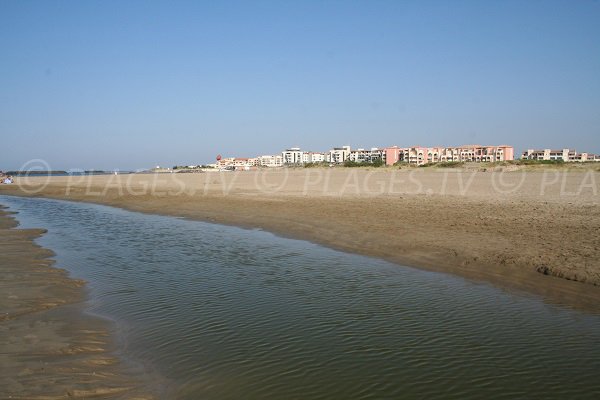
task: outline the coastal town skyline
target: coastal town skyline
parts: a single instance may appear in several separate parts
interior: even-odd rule
[[[574,162],[600,161],[600,154],[586,149],[582,151],[571,147],[552,148],[544,147],[529,147],[521,151],[513,146],[506,144],[494,145],[468,144],[448,146],[411,146],[355,147],[347,145],[333,146],[326,150],[320,149],[309,149],[297,146],[289,146],[275,153],[260,152],[252,155],[246,154],[232,154],[226,151],[215,154],[211,160],[184,162],[179,161],[169,164],[155,163],[127,170],[113,167],[104,169],[85,166],[69,166],[57,169],[44,159],[29,159],[19,167],[3,168],[10,171],[42,171],[46,170],[75,171],[142,171],[150,169],[166,169],[188,167],[232,168],[239,170],[256,167],[281,167],[295,165],[318,164],[342,164],[346,161],[358,163],[369,163],[380,160],[383,165],[391,166],[398,162],[418,165],[441,162],[492,162],[511,161],[520,159]]]
[[[265,154],[245,157],[217,154],[215,162],[193,165],[176,165],[173,169],[199,168],[206,167],[210,168],[236,170],[248,170],[264,167],[272,168],[276,167],[316,165],[340,165],[350,163],[350,165],[372,164],[377,166],[403,164],[421,165],[436,163],[489,163],[511,161],[522,159],[537,161],[570,162],[600,162],[600,155],[590,152],[567,148],[559,149],[528,149],[517,155],[513,146],[507,145],[476,145],[422,147],[420,146],[402,147],[396,146],[361,148],[353,148],[349,145],[334,147],[326,151],[318,151],[303,149],[299,147],[290,147],[277,154]]]
[[[600,83],[599,4],[595,2],[456,2],[451,5],[441,2],[330,3],[305,2],[292,4],[239,2],[225,4],[126,2],[115,13],[111,4],[100,2],[21,2],[0,3],[0,50],[4,56],[0,68],[0,134],[12,150],[3,155],[1,168],[17,169],[31,159],[43,159],[54,168],[133,169],[186,162],[211,162],[216,154],[273,154],[290,145],[314,150],[347,144],[363,148],[392,145],[451,146],[473,143],[507,143],[514,146],[517,154],[530,148],[575,149],[600,153]]]

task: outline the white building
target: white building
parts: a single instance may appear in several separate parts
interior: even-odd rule
[[[386,159],[386,154],[385,149],[376,148],[372,148],[368,153],[367,162],[370,162],[381,161],[385,163]]]
[[[367,163],[371,163],[378,160],[385,162],[386,153],[385,150],[386,149],[372,148],[368,150],[360,148],[356,150],[351,150],[349,155],[348,160],[359,163],[365,162]]]
[[[303,164],[312,163],[320,163],[325,161],[325,155],[324,153],[314,152],[304,152],[302,158],[302,162]]]
[[[327,153],[326,157],[326,161],[332,163],[343,163],[349,157],[351,150],[350,146],[343,146],[341,147],[337,147],[332,149]]]
[[[304,151],[299,148],[295,147],[283,151],[281,156],[284,164],[289,165],[301,165],[309,163],[315,163],[324,162],[326,157],[324,153],[308,151]]]
[[[293,148],[287,149],[282,152],[283,163],[286,164],[302,164],[303,162],[303,157],[304,153],[300,148],[294,147]]]

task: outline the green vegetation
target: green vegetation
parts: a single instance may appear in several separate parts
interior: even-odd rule
[[[465,164],[463,163],[465,162],[455,161],[448,161],[446,162],[440,162],[436,164],[437,167],[442,168],[450,168],[459,167]]]
[[[343,164],[344,167],[380,167],[384,165],[383,161],[381,159],[377,159],[370,162],[357,162],[349,160],[346,160]]]
[[[563,165],[565,161],[561,160],[537,160],[521,159],[517,159],[519,160],[507,161],[507,163],[515,165]]]
[[[184,169],[193,169],[200,168],[200,166],[199,165],[190,167],[191,166],[177,166],[177,165],[172,167],[173,170]]]
[[[29,171],[25,170],[27,171],[10,171],[4,172],[4,174],[9,175],[16,176],[37,175],[44,175],[63,174],[67,174],[67,172],[62,170],[33,170]]]
[[[173,170],[190,170],[199,169],[214,168],[213,166],[209,165],[204,165],[186,166],[177,166],[177,165],[172,167]]]
[[[410,164],[407,162],[399,161],[394,164],[394,166],[403,167],[403,166],[410,167],[428,168],[432,167],[439,168],[449,168],[460,167],[464,165],[464,162],[455,161],[439,162],[432,162],[419,165],[414,164]]]
[[[304,168],[312,168],[321,167],[325,167],[330,165],[330,163],[324,161],[322,162],[316,162],[306,163],[304,164]]]
[[[403,167],[410,167],[414,166],[412,165],[406,161],[398,161],[392,165],[395,167],[398,167],[399,169]]]

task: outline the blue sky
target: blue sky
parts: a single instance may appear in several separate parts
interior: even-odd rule
[[[0,1],[0,135],[3,142],[0,169],[15,169],[33,157],[44,159],[55,169],[75,168],[132,169],[152,166],[211,162],[215,155],[248,156],[276,153],[290,145],[318,151],[345,144],[360,147],[399,145],[513,144],[518,150],[542,147],[574,147],[581,151],[600,152],[600,1],[245,1],[239,2],[163,1],[4,1]]]

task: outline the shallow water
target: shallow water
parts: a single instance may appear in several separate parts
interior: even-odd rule
[[[281,238],[265,232],[130,212],[103,206],[48,200],[0,196],[0,202],[19,212],[17,216],[23,227],[42,227],[49,230],[38,242],[56,252],[57,266],[68,269],[74,277],[89,280],[90,311],[115,320],[123,354],[135,362],[142,363],[169,382],[169,396],[180,399],[365,399],[565,398],[592,399],[600,397],[600,317],[545,304],[538,297],[507,293],[494,287],[448,275],[399,266],[375,259],[339,252],[306,242]]]

